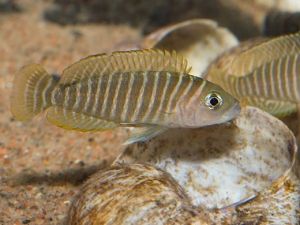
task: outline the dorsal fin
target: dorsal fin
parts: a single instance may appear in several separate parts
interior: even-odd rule
[[[271,61],[287,55],[300,53],[300,32],[297,33],[283,36],[268,40],[265,40],[242,52],[237,55],[232,62],[230,68],[231,73],[239,75],[245,75],[251,72],[262,65]]]
[[[125,72],[146,71],[166,71],[180,73],[188,73],[191,68],[188,68],[187,61],[186,59],[179,55],[174,51],[171,52],[152,49],[147,50],[139,50],[119,52],[115,52],[111,54],[101,54],[87,57],[73,64],[64,70],[60,82],[62,84],[69,84],[77,81],[87,77],[96,76],[100,76],[105,73]]]

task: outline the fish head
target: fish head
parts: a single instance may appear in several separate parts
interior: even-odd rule
[[[192,100],[188,105],[186,109],[186,116],[189,118],[185,118],[185,121],[188,127],[199,127],[211,125],[216,124],[224,123],[233,119],[239,115],[240,111],[240,105],[238,100],[224,90],[219,86],[208,81],[206,81],[207,83],[203,89],[200,95]]]

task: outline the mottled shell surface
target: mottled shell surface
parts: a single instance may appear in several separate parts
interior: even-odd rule
[[[92,177],[83,187],[80,194],[74,203],[70,211],[68,224],[75,225],[80,225],[121,224],[182,224],[196,222],[192,224],[209,224],[209,218],[202,213],[193,209],[189,199],[185,192],[169,174],[152,166],[148,165],[131,164],[131,165],[116,166],[100,172]],[[200,215],[198,219],[193,218],[196,214]]]
[[[170,130],[159,136],[145,143],[139,143],[129,146],[107,170],[99,172],[91,177],[84,185],[72,205],[69,216],[69,224],[73,225],[94,224],[298,224],[300,199],[299,180],[293,169],[297,149],[294,136],[288,128],[279,120],[256,108],[248,107],[243,109],[240,116],[232,123],[198,129]]]
[[[115,163],[149,163],[170,173],[185,190],[191,198],[194,205],[204,205],[209,208],[221,208],[230,205],[248,198],[268,187],[286,171],[290,169],[293,161],[295,144],[293,135],[282,122],[254,108],[250,108],[242,111],[241,116],[232,123],[198,129],[186,129],[170,130],[158,137],[144,144],[137,144],[128,147]]]

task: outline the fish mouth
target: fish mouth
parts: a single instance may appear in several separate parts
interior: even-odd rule
[[[212,121],[214,122],[208,123],[205,125],[202,126],[208,126],[212,125],[225,123],[230,121],[234,119],[239,116],[241,109],[239,102],[235,102],[230,109],[223,114],[219,119],[215,120]]]
[[[236,102],[222,117],[222,121],[225,122],[235,119],[240,113],[241,109],[239,102]]]

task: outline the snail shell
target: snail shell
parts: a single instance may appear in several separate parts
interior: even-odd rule
[[[207,19],[194,19],[161,28],[144,38],[141,44],[141,48],[155,48],[168,50],[170,51],[175,50],[182,55],[188,60],[190,66],[192,67],[191,74],[197,76],[203,76],[203,73],[209,64],[219,55],[225,51],[238,44],[238,40],[228,29],[219,26],[215,21]]]
[[[172,51],[174,50],[187,59],[189,64],[192,68],[190,74],[197,76],[202,76],[208,65],[219,55],[225,51],[237,45],[239,40],[226,28],[219,26],[215,21],[207,19],[190,19],[182,22],[167,26],[161,28],[145,37],[141,41],[137,41],[133,43],[124,43],[117,46],[114,50],[146,49],[153,48]]]
[[[170,175],[163,171],[149,165],[132,164],[112,167],[105,171],[102,171],[95,175],[83,186],[80,194],[73,204],[70,211],[68,224],[75,225],[125,224],[177,224],[190,223],[196,219],[197,223],[202,224],[209,224],[209,221],[205,213],[197,212],[192,208],[189,198],[184,191]]]

